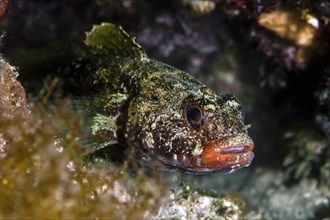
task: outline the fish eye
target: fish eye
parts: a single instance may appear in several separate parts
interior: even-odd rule
[[[187,124],[192,128],[196,130],[198,130],[202,128],[206,121],[206,116],[205,118],[204,112],[202,107],[195,103],[189,103],[185,105],[184,112],[185,119]]]

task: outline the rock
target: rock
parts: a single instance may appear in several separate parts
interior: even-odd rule
[[[4,59],[0,57],[0,121],[6,119],[14,117],[16,115],[24,115],[28,113],[25,90],[21,84],[17,79],[18,74],[15,68],[9,65]]]
[[[238,196],[233,194],[219,195],[211,195],[210,192],[204,191],[204,192],[192,189],[188,186],[181,186],[177,191],[173,191],[167,200],[164,204],[160,209],[158,215],[151,217],[154,219],[217,219],[221,220],[228,219],[243,219],[245,212],[245,203],[243,199]]]

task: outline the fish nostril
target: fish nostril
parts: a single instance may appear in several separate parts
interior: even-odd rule
[[[235,96],[232,94],[227,93],[223,95],[222,100],[222,101],[227,102],[225,101],[236,100]]]
[[[237,108],[240,109],[240,104],[236,97],[234,95],[230,94],[224,94],[222,95],[218,98],[217,103],[221,106],[233,108]]]

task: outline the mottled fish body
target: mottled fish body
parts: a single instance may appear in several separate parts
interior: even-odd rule
[[[98,148],[114,144],[128,147],[137,153],[139,159],[147,161],[157,160],[168,166],[176,167],[195,172],[208,172],[217,171],[225,173],[233,172],[250,164],[254,156],[252,150],[254,146],[252,139],[247,135],[247,127],[243,122],[240,103],[232,94],[218,95],[188,73],[149,58],[141,47],[122,28],[109,23],[103,23],[94,27],[91,31],[87,33],[86,44],[98,60],[97,68],[93,74],[89,74],[85,81],[91,84],[96,88],[98,95],[87,101],[91,107],[90,134],[100,140]]]

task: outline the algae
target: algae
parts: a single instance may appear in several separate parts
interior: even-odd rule
[[[1,115],[0,132],[0,149],[1,155],[0,166],[0,219],[77,219],[126,218],[142,218],[157,211],[166,192],[166,188],[159,175],[148,176],[141,170],[136,170],[136,175],[132,176],[127,169],[129,161],[119,166],[100,160],[95,160],[91,163],[84,160],[87,151],[81,140],[85,137],[82,118],[78,114],[73,115],[70,110],[70,100],[60,100],[57,105],[37,103],[25,107],[26,114],[12,114],[7,118],[5,113]],[[13,112],[11,108],[18,105],[9,105],[2,100],[9,94],[17,98],[17,94],[13,95],[12,90],[6,90],[7,86],[12,88],[19,82],[14,78],[7,77],[13,71],[1,71],[1,99],[0,106],[1,112]],[[2,84],[8,78],[12,79],[11,84]]]

